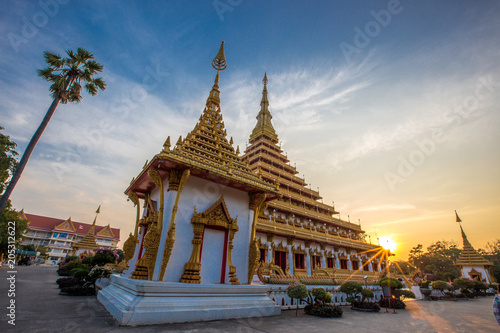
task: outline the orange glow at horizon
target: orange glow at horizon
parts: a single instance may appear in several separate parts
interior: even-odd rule
[[[391,238],[388,236],[383,236],[379,238],[380,247],[381,246],[389,251],[393,254],[395,253],[398,244]]]

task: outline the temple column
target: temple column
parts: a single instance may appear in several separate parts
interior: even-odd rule
[[[322,268],[327,268],[325,253],[325,246],[324,244],[320,244],[321,254],[321,262]]]
[[[267,262],[269,263],[273,263],[273,253],[272,248],[273,238],[273,234],[269,233],[268,233],[266,237],[267,247],[267,251],[268,257]]]
[[[312,274],[311,255],[310,252],[310,241],[305,241],[306,260],[306,262],[307,273],[310,277]]]
[[[293,237],[287,237],[287,243],[288,257],[288,261],[290,269],[290,275],[293,276],[294,272],[294,265],[292,248],[293,246]]]
[[[338,251],[335,255],[335,267],[336,269],[340,269],[340,263]]]
[[[352,270],[352,266],[351,257],[350,253],[347,257],[347,261],[348,269],[351,270]]]

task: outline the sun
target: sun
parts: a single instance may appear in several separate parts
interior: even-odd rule
[[[390,252],[394,254],[397,248],[397,243],[389,237],[387,236],[383,236],[379,238],[380,246],[388,250],[390,250]]]

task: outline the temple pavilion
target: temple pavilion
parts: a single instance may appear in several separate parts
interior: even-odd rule
[[[492,277],[490,273],[490,270],[494,265],[478,253],[473,247],[469,241],[461,225],[460,224],[461,233],[463,241],[463,249],[459,257],[455,263],[454,266],[461,270],[462,277],[473,279],[484,282],[488,284],[492,283]],[[458,214],[457,217],[458,220]]]

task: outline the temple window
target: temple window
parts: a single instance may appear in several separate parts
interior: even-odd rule
[[[359,262],[357,261],[352,261],[352,269],[354,270],[358,270],[359,268]]]
[[[329,268],[333,268],[335,267],[334,258],[327,258],[327,267]]]
[[[305,265],[304,254],[299,253],[295,253],[295,268],[300,269],[305,269]]]
[[[364,272],[365,271],[369,271],[369,263],[365,263],[363,267]]]
[[[320,268],[321,266],[321,257],[316,255],[312,257],[312,263],[313,267],[312,267],[313,269]]]
[[[258,261],[262,262],[266,262],[266,249],[260,249],[260,260]]]
[[[275,264],[281,267],[284,273],[286,270],[286,257],[287,253],[283,251],[275,251]]]
[[[347,259],[340,259],[340,268],[343,269],[348,269]]]

